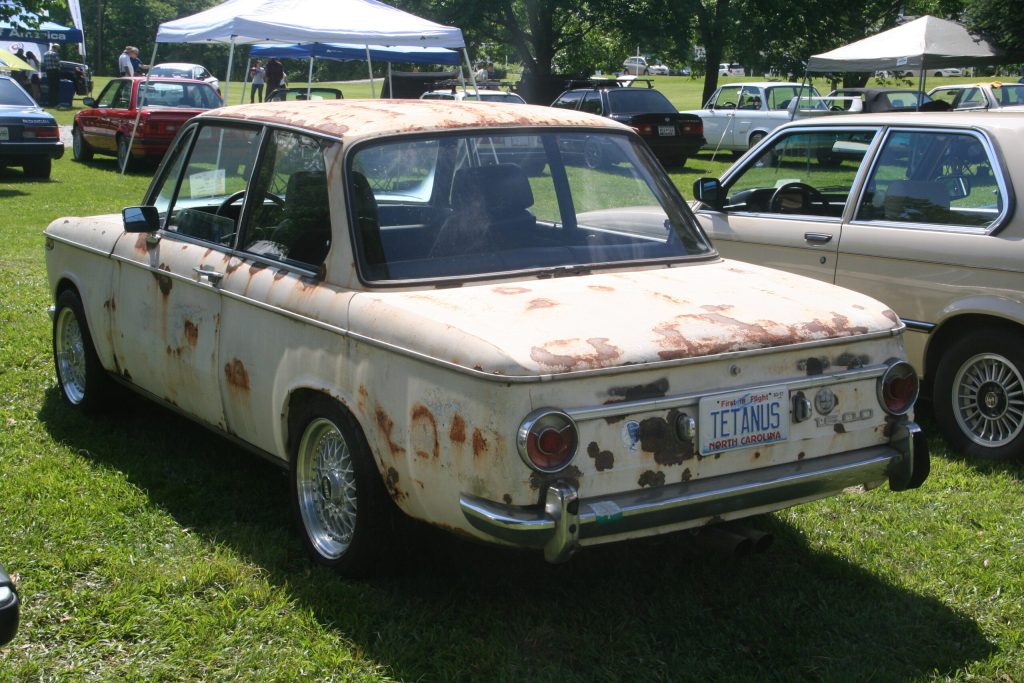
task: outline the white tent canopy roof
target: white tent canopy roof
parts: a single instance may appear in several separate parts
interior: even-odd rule
[[[321,42],[405,46],[464,48],[465,44],[461,29],[431,22],[375,0],[228,0],[221,4],[199,13],[161,24],[155,40],[159,43],[192,43],[215,42],[245,44],[268,42],[310,43]]]
[[[998,63],[1004,60],[1002,53],[983,39],[970,33],[961,24],[927,15],[903,25],[822,54],[812,56],[808,62],[807,72],[871,72],[881,70],[924,70],[942,67],[956,67]]]

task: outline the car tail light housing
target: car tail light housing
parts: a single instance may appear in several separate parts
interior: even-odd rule
[[[531,413],[522,421],[517,434],[517,448],[522,459],[530,468],[540,472],[551,473],[560,471],[569,465],[577,451],[579,439],[578,429],[572,418],[562,411],[543,407]]]
[[[899,416],[907,414],[913,407],[919,392],[919,381],[916,371],[907,361],[897,361],[890,364],[878,381],[877,387],[878,399],[883,410],[890,415]]]
[[[57,126],[40,126],[26,125],[23,130],[22,134],[24,139],[59,139],[59,130]]]

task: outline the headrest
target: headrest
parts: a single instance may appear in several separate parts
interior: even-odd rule
[[[456,172],[453,184],[452,206],[457,210],[483,204],[484,210],[491,215],[500,215],[510,212],[523,210],[533,205],[534,199],[528,178],[520,166],[513,164],[499,164],[488,166],[463,168]]]
[[[315,171],[298,171],[291,175],[288,182],[286,194],[286,207],[291,207],[311,209],[315,207],[329,210],[326,177],[325,172]]]

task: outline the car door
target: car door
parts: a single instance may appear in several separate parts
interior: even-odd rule
[[[731,147],[738,149],[747,149],[750,131],[758,126],[763,126],[767,106],[763,88],[755,86],[744,86],[741,91],[735,114],[734,122],[731,133],[727,135]]]
[[[279,419],[290,387],[282,377],[300,377],[311,386],[319,383],[319,378],[340,374],[338,357],[344,356],[346,340],[337,330],[344,325],[352,291],[326,284],[327,260],[336,236],[332,228],[331,192],[325,155],[337,156],[337,143],[289,130],[267,128],[259,161],[244,195],[243,223],[237,248],[220,268],[224,275],[221,287],[225,295],[220,329],[221,393],[227,429],[268,452],[281,452]],[[338,230],[338,239],[345,239],[347,248],[348,233]]]
[[[82,112],[77,121],[83,136],[88,145],[98,150],[111,151],[116,150],[115,134],[116,130],[112,123],[110,112],[112,108],[120,106],[127,107],[129,96],[127,89],[128,81],[116,79],[107,84],[96,101],[93,107]]]
[[[253,168],[259,129],[232,129],[230,139],[213,126],[191,128],[168,153],[168,163],[150,191],[148,202],[157,206],[161,216],[161,230],[153,235],[127,234],[117,241],[113,256],[117,263],[117,298],[111,302],[117,332],[113,341],[120,374],[138,387],[208,424],[222,429],[225,425],[220,391],[222,376],[231,372],[222,367],[218,345],[222,306],[221,283],[229,264],[237,230],[240,192],[246,185],[248,171]]]
[[[916,334],[907,336],[908,352],[920,369],[927,332],[960,302],[988,298],[1004,300],[1004,292],[1024,288],[1019,258],[1008,240],[991,233],[1000,225],[1012,204],[1003,170],[991,143],[977,130],[923,129],[894,129],[887,131],[864,187],[855,215],[842,232],[836,283],[865,293],[888,303]]]
[[[844,217],[848,215],[850,198],[862,180],[861,164],[878,131],[874,129],[826,129],[793,129],[775,137],[757,156],[745,159],[742,166],[732,168],[721,180],[725,199],[720,209],[701,205],[697,207],[697,216],[723,256],[790,271],[830,282],[835,278],[836,258]]]
[[[741,86],[722,86],[711,98],[701,113],[704,126],[704,134],[707,141],[707,146],[714,149],[727,149],[731,148],[734,119],[741,91]]]

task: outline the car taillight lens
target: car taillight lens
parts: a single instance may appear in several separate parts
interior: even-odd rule
[[[883,409],[891,415],[904,415],[911,410],[918,396],[919,388],[919,380],[916,372],[910,364],[905,361],[897,361],[889,366],[878,382],[878,399]]]
[[[703,126],[702,122],[698,123],[688,123],[681,126],[683,132],[696,135],[703,134]]]
[[[550,473],[560,471],[568,465],[576,454],[578,443],[578,432],[575,422],[566,414],[560,411],[544,408],[533,412],[524,419],[519,428],[517,435],[517,447],[521,457],[528,466],[538,471]]]
[[[641,136],[647,136],[654,135],[656,131],[656,126],[649,124],[641,124],[633,127]]]
[[[23,130],[23,138],[28,139],[59,139],[59,130],[57,126],[26,126]]]

